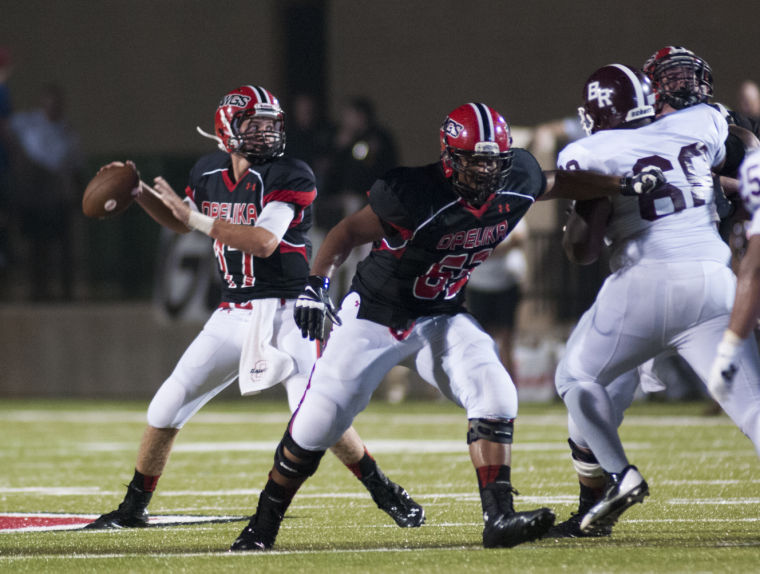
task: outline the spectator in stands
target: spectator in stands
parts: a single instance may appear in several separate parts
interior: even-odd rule
[[[31,297],[35,300],[55,298],[71,299],[73,295],[74,269],[72,219],[77,212],[83,187],[84,156],[81,149],[79,136],[69,124],[65,114],[65,98],[62,88],[54,84],[47,84],[41,90],[39,108],[11,114],[10,129],[19,153],[13,154],[14,174],[12,189],[12,203],[15,217],[19,218],[21,234],[27,243],[29,252],[25,260],[28,267]]]
[[[10,263],[8,237],[10,181],[9,177],[10,167],[9,161],[10,133],[8,124],[11,111],[11,101],[7,83],[12,71],[12,64],[10,50],[5,46],[0,46],[0,275],[4,275],[7,268]]]
[[[760,89],[755,81],[749,80],[744,80],[740,86],[738,93],[738,99],[736,109],[739,112],[755,120],[760,120]]]
[[[320,195],[315,204],[315,220],[318,231],[327,232],[343,218],[358,211],[367,204],[367,194],[373,182],[398,164],[397,151],[394,137],[378,122],[373,102],[365,97],[358,96],[347,99],[343,104],[333,142],[331,159],[324,184],[320,190]],[[350,280],[359,261],[369,253],[369,244],[356,249],[338,271],[334,283],[335,293],[341,296],[347,291]]]
[[[321,191],[322,198],[317,203],[317,224],[328,230],[343,217],[356,211],[365,205],[367,192],[375,180],[397,164],[397,154],[395,141],[391,134],[378,123],[373,103],[367,97],[351,97],[343,104],[333,142],[333,151],[325,183]]]
[[[330,159],[334,134],[334,128],[323,112],[324,108],[313,94],[306,93],[300,93],[295,96],[291,106],[292,112],[286,119],[287,125],[287,144],[284,152],[290,156],[305,161],[312,169],[315,175],[318,190],[322,189]]]

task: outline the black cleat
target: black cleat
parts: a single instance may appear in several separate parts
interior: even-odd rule
[[[484,515],[485,525],[483,532],[483,544],[485,548],[510,548],[522,543],[542,538],[553,525],[556,516],[549,508],[540,508],[536,510],[523,512],[515,512],[509,515],[501,514],[494,516]]]
[[[145,509],[142,513],[136,514],[123,511],[121,504],[118,509],[102,515],[94,521],[86,525],[84,529],[114,529],[147,527],[149,514]]]
[[[643,502],[644,498],[649,495],[648,485],[635,466],[629,465],[622,472],[609,475],[609,485],[602,499],[593,506],[583,517],[580,524],[580,528],[583,532],[603,528],[612,528],[621,514],[633,504]]]
[[[403,528],[418,527],[425,523],[425,510],[411,498],[404,488],[388,479],[379,468],[377,470],[364,478],[360,479],[370,493],[373,500],[381,510],[385,512],[395,521],[398,526]]]
[[[609,537],[612,533],[612,526],[602,526],[595,528],[590,528],[586,533],[580,529],[580,525],[585,513],[575,512],[566,521],[556,524],[546,533],[545,538],[571,538],[594,537]]]
[[[230,547],[229,551],[259,551],[268,550],[273,547],[276,535],[267,534],[262,532],[256,528],[256,515],[254,515],[248,524]]]
[[[513,506],[513,494],[518,494],[508,481],[500,481],[492,483],[481,489],[481,495],[483,510],[483,516],[485,524],[483,532],[483,545],[487,548],[510,548],[522,543],[541,538],[553,525],[556,516],[549,508],[540,508],[532,511],[520,512],[515,512]]]
[[[230,547],[229,551],[261,551],[271,549],[274,545],[284,514],[279,510],[283,501],[273,499],[262,490],[259,500],[256,513],[251,518],[248,524]]]
[[[102,515],[94,521],[86,525],[84,529],[107,529],[140,528],[148,526],[148,522],[149,514],[147,510],[147,506],[152,496],[152,492],[145,492],[130,484],[123,502],[119,506],[116,510],[110,512]]]

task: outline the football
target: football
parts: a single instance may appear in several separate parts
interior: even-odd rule
[[[82,201],[82,209],[85,216],[93,218],[105,218],[115,216],[127,209],[133,200],[132,190],[138,186],[139,180],[138,174],[131,166],[118,162],[114,162],[101,169],[93,178],[86,187]]]

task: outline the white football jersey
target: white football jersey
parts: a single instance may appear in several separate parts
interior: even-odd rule
[[[601,131],[566,146],[558,156],[558,169],[582,169],[617,175],[630,175],[650,166],[660,167],[667,179],[667,186],[654,193],[638,197],[616,196],[612,199],[614,209],[606,232],[612,251],[611,264],[613,269],[647,260],[713,260],[728,262],[730,251],[718,234],[713,216],[715,210],[712,168],[721,164],[725,158],[725,143],[728,133],[727,123],[720,113],[710,106],[702,104],[670,113],[652,123],[636,129],[618,129]]]
[[[752,218],[749,230],[749,236],[760,234],[760,150],[752,152],[746,156],[740,168],[740,190],[744,205],[748,212],[752,214]]]

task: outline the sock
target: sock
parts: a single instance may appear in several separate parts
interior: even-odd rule
[[[604,493],[604,487],[596,488],[579,483],[580,487],[579,506],[579,511],[583,513],[587,511],[597,502],[601,499]]]
[[[363,457],[356,463],[346,465],[359,480],[371,475],[379,470],[376,462],[365,447]]]
[[[263,490],[262,494],[266,496],[268,500],[274,503],[282,515],[287,510],[298,489],[291,489],[278,484],[271,477],[271,471],[268,480]]]
[[[478,478],[479,487],[481,491],[489,484],[496,482],[502,482],[510,483],[511,477],[511,468],[506,465],[490,465],[477,468],[476,471]]]
[[[135,469],[134,475],[130,485],[143,492],[150,493],[155,491],[160,475],[152,476],[144,475]]]
[[[482,507],[484,514],[494,515],[501,513],[508,516],[514,512],[512,504],[512,489],[510,481],[511,468],[506,465],[488,465],[476,469],[477,474]],[[497,488],[488,488],[491,485]]]

